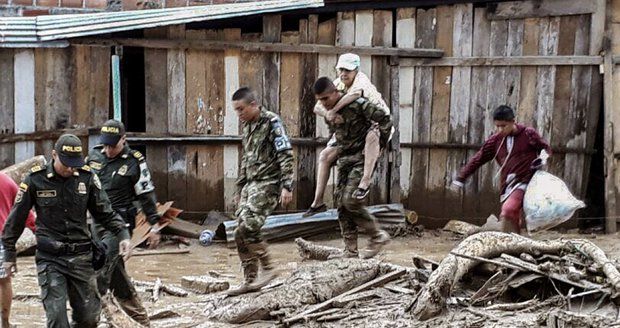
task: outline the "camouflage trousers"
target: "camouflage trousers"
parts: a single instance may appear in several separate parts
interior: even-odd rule
[[[342,156],[337,161],[338,172],[337,187],[335,193],[335,198],[338,209],[338,219],[342,236],[346,243],[348,241],[357,240],[358,232],[358,228],[363,228],[370,237],[375,238],[379,235],[379,230],[376,218],[367,211],[364,205],[364,200],[360,200],[353,197],[353,192],[356,190],[363,175],[364,167],[364,157],[362,153],[352,155]]]
[[[261,229],[266,219],[275,209],[278,203],[280,191],[279,183],[271,181],[266,182],[260,181],[251,181],[244,186],[241,192],[239,206],[236,212],[238,222],[238,226],[234,233],[238,253],[247,283],[253,281],[256,277],[259,260],[264,269],[271,269],[266,244],[262,239]]]
[[[101,302],[96,288],[95,273],[91,263],[92,252],[73,255],[53,255],[37,250],[36,263],[38,275],[38,282],[41,289],[41,297],[46,314],[47,322],[47,327],[57,328],[82,327],[86,328],[97,327],[101,310]],[[66,304],[68,298],[72,311],[72,323],[70,327],[69,323]]]

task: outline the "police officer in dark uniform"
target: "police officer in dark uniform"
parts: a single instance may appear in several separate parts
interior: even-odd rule
[[[134,201],[138,201],[148,221],[152,226],[147,242],[152,249],[159,243],[159,224],[160,216],[157,212],[154,188],[149,171],[144,157],[139,151],[133,150],[126,145],[125,126],[118,120],[108,120],[101,128],[101,143],[89,152],[87,162],[93,171],[97,173],[110,200],[113,208],[125,221],[132,232],[135,225],[135,218],[137,211],[134,205]],[[103,296],[110,288],[125,312],[135,320],[145,326],[150,326],[148,315],[143,306],[125,269],[124,263],[118,255],[116,237],[99,225],[94,226],[95,233],[108,247],[108,262],[98,274],[98,289]]]
[[[66,302],[68,298],[72,310],[72,327],[96,327],[100,316],[101,304],[96,288],[91,237],[87,223],[87,209],[91,214],[94,220],[116,235],[121,254],[128,257],[130,252],[129,234],[122,219],[114,212],[97,176],[83,162],[81,140],[74,135],[66,134],[58,139],[52,152],[52,161],[44,167],[35,166],[21,184],[15,203],[7,219],[2,240],[6,250],[6,260],[3,266],[7,272],[16,271],[15,261],[16,255],[15,243],[23,231],[29,210],[34,206],[38,216],[36,223],[36,235],[37,243],[36,262],[41,295],[47,318],[47,327],[70,327],[67,315]]]

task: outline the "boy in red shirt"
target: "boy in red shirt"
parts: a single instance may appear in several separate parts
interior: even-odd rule
[[[523,199],[527,185],[536,171],[545,164],[538,157],[540,152],[544,150],[551,155],[550,145],[532,128],[515,123],[515,112],[511,107],[503,105],[495,109],[493,116],[496,133],[486,140],[482,147],[466,165],[462,168],[453,184],[461,188],[466,179],[474,173],[479,167],[488,162],[495,159],[500,166],[501,192],[500,200],[502,204],[500,219],[503,231],[520,233],[523,203]]]
[[[12,291],[11,278],[4,269],[5,268],[1,265],[4,261],[4,247],[0,241],[0,297],[1,317],[0,328],[10,327],[9,320],[13,294]],[[16,183],[8,176],[0,171],[0,232],[2,232],[7,218],[10,212],[19,189]],[[33,212],[31,211],[26,221],[26,225],[30,230],[35,231],[35,217]]]

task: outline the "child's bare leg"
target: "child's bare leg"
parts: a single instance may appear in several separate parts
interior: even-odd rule
[[[317,178],[317,184],[315,192],[315,196],[311,207],[317,207],[324,204],[323,200],[326,187],[330,174],[330,169],[332,165],[338,157],[339,153],[339,148],[337,147],[328,146],[320,152],[319,158]]]
[[[370,185],[375,166],[379,156],[380,152],[379,132],[377,128],[372,128],[374,129],[369,130],[366,136],[366,139],[364,151],[364,168],[363,175],[358,186],[358,188],[366,190]]]

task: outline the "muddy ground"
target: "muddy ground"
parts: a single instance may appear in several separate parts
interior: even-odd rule
[[[163,283],[180,284],[181,277],[187,275],[203,275],[213,271],[235,277],[230,279],[232,284],[238,283],[241,278],[239,263],[235,249],[229,248],[222,244],[215,244],[208,247],[204,247],[192,242],[190,254],[179,254],[133,257],[127,265],[129,273],[134,279],[153,282],[159,277]],[[454,234],[435,230],[425,232],[422,237],[410,236],[395,238],[378,257],[382,260],[404,266],[411,266],[411,254],[416,254],[439,262],[462,238],[457,238]],[[178,313],[180,317],[152,321],[152,327],[223,327],[228,325],[206,322],[205,308],[209,302],[209,296],[192,294],[188,297],[182,298],[162,294],[157,304],[152,302],[147,293],[141,293],[145,306],[150,314],[165,309],[171,309]],[[45,315],[41,302],[31,297],[26,300],[16,299],[13,304],[11,321],[19,327],[45,327]],[[620,259],[620,244],[618,235],[582,235],[570,230],[568,233],[550,232],[535,236],[534,239],[569,238],[585,238],[591,240],[606,252],[612,260]],[[18,273],[13,282],[15,296],[39,293],[36,278],[36,273],[33,257],[19,257],[18,262]],[[271,244],[271,252],[284,278],[301,263],[295,244],[291,241]],[[336,233],[330,235],[308,239],[321,244],[338,247],[342,245]],[[432,322],[428,322],[427,326],[452,326],[457,323],[449,318],[445,318]],[[251,326],[273,326],[270,322],[259,322]],[[494,327],[491,321],[481,326]]]

